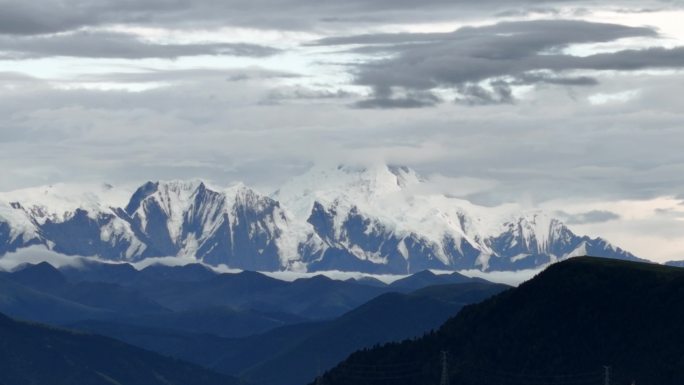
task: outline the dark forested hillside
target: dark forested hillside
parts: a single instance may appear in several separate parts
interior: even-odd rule
[[[322,382],[328,385],[349,384],[440,384],[442,368],[441,352],[447,352],[447,372],[451,384],[466,385],[511,384],[604,384],[604,366],[610,366],[611,384],[676,385],[684,383],[684,269],[655,265],[585,257],[572,259],[552,266],[532,280],[479,304],[466,307],[437,331],[419,340],[393,344],[358,352],[323,376]]]

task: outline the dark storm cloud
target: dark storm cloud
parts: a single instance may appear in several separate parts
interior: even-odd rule
[[[202,28],[230,25],[263,28],[309,29],[322,25],[345,24],[373,24],[409,21],[413,22],[442,20],[483,16],[540,10],[553,13],[553,7],[594,5],[599,2],[588,0],[482,0],[476,2],[469,0],[423,0],[418,8],[415,1],[401,0],[336,0],[326,1],[304,0],[227,0],[223,1],[207,0],[184,1],[180,0],[44,0],[40,1],[12,0],[0,0],[0,34],[41,34],[68,31],[84,27],[114,24],[157,25]],[[676,3],[665,0],[638,1],[634,0],[623,0],[611,5],[642,8],[649,5],[675,7]]]
[[[508,83],[501,81],[496,81],[491,84],[491,91],[477,84],[467,84],[458,86],[457,88],[459,95],[455,100],[457,103],[469,105],[473,106],[480,105],[505,104],[511,104],[514,100],[512,90]]]
[[[288,101],[301,100],[311,101],[312,100],[332,100],[347,99],[356,95],[343,90],[335,90],[311,88],[299,85],[294,86],[285,86],[271,90],[264,99],[263,104],[275,104]]]
[[[602,223],[606,222],[620,219],[622,217],[618,214],[610,211],[602,210],[593,210],[586,212],[582,213],[578,213],[572,214],[561,211],[556,212],[556,215],[564,221],[567,225],[587,224]]]
[[[43,34],[69,30],[93,23],[97,23],[95,16],[89,12],[78,12],[77,7],[70,10],[62,3],[56,1],[38,2],[4,0],[0,0],[0,34],[20,35]]]
[[[159,44],[143,40],[131,34],[94,31],[79,31],[72,33],[20,37],[14,36],[8,36],[0,37],[0,59],[21,59],[60,56],[92,58],[121,58],[128,59],[161,58],[171,59],[184,56],[211,55],[220,55],[262,57],[278,54],[278,49],[259,45],[239,43],[207,43],[185,44]]]
[[[451,33],[379,34],[329,38],[320,40],[313,44],[329,46],[362,45],[365,52],[392,53],[391,57],[361,62],[355,69],[357,84],[371,87],[374,92],[369,108],[380,104],[379,99],[390,104],[395,97],[394,92],[424,92],[441,88],[451,88],[461,93],[456,102],[479,105],[513,102],[511,85],[540,83],[581,86],[595,85],[598,81],[588,76],[576,77],[566,75],[571,70],[621,70],[626,71],[655,68],[684,68],[684,46],[671,49],[653,48],[597,54],[583,57],[563,53],[562,49],[574,44],[609,42],[631,37],[658,37],[657,32],[650,28],[570,20],[540,20],[536,21],[505,22],[489,26],[461,28]]]
[[[594,78],[587,76],[568,77],[554,76],[553,74],[543,73],[530,73],[519,75],[513,84],[520,85],[525,85],[543,83],[559,85],[578,86],[593,86],[598,84],[598,81]]]
[[[442,101],[439,97],[432,93],[427,91],[411,91],[400,97],[393,96],[391,89],[382,87],[376,87],[372,98],[356,102],[354,106],[358,108],[396,109],[401,108],[418,108],[434,106],[438,104]]]
[[[536,21],[506,22],[480,27],[464,27],[449,33],[417,33],[371,34],[325,38],[311,44],[318,45],[380,44],[378,45],[394,44],[398,53],[403,51],[401,44],[424,43],[420,47],[433,44],[456,43],[459,51],[476,52],[484,56],[506,58],[519,56],[525,54],[536,53],[540,50],[577,43],[606,42],[626,37],[645,36],[656,36],[656,32],[651,28],[641,27],[632,27],[616,24],[596,23],[574,20],[534,20]],[[474,51],[478,46],[480,50]]]
[[[414,108],[431,107],[437,105],[441,100],[433,95],[429,94],[424,97],[410,95],[406,97],[381,98],[377,97],[356,102],[353,106],[360,108],[385,109]]]
[[[684,47],[678,47],[669,49],[657,47],[637,50],[626,50],[614,53],[599,54],[581,58],[575,58],[567,64],[559,63],[554,68],[558,70],[571,69],[620,70],[625,71],[646,69],[653,68],[680,68],[684,67]]]

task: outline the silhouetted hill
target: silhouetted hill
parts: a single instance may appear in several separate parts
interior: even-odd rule
[[[28,265],[17,271],[0,275],[0,285],[4,288],[3,295],[0,299],[0,311],[14,317],[41,322],[58,323],[84,319],[104,319],[125,316],[155,314],[169,314],[168,310],[136,290],[113,283],[81,281],[74,283],[70,282],[63,273],[46,262],[35,265]]]
[[[388,286],[387,284],[382,281],[378,279],[373,277],[365,276],[366,277],[354,278],[350,278],[345,281],[349,282],[353,282],[366,285],[380,287],[384,287]]]
[[[28,264],[15,272],[9,274],[12,280],[23,285],[30,285],[32,288],[37,289],[51,290],[58,287],[61,287],[67,283],[66,277],[58,270],[47,262],[43,262],[36,264]]]
[[[136,280],[139,272],[131,264],[125,263],[103,263],[92,261],[84,260],[81,266],[76,267],[72,266],[64,266],[59,269],[68,279],[74,282],[83,281],[88,281],[116,283],[124,285],[128,285]]]
[[[319,276],[287,282],[275,279],[256,272],[242,272],[237,274],[220,274],[208,280],[193,282],[161,281],[154,286],[145,289],[146,295],[163,305],[177,311],[214,307],[230,307],[236,309],[250,309],[265,312],[289,313],[302,317],[313,319],[334,318],[389,290],[388,288],[370,286],[352,282],[337,281],[323,276]]]
[[[44,326],[15,321],[0,314],[0,383],[15,385],[41,384],[60,385],[86,384],[91,385],[219,385],[237,384],[237,381],[185,362],[169,358],[104,337],[55,329]]]
[[[95,282],[78,278],[91,276],[90,266],[78,277],[73,270],[66,274],[46,263],[27,265],[18,271],[0,274],[0,312],[22,319],[59,325],[89,320],[108,321],[161,329],[170,329],[184,332],[207,333],[228,337],[243,337],[263,332],[289,324],[306,321],[305,318],[282,312],[272,312],[217,306],[196,308],[203,300],[194,296],[186,297],[189,310],[171,311],[150,298],[150,291],[155,292],[154,286],[159,286],[158,290],[179,286],[193,292],[193,287],[211,287],[211,280],[217,279],[230,285],[219,285],[214,293],[196,293],[218,297],[231,297],[230,301],[238,302],[242,296],[250,295],[250,288],[256,291],[264,281],[271,285],[288,284],[256,273],[247,273],[222,277],[199,265],[190,265],[186,267],[149,267],[139,272],[132,273],[110,265],[105,268],[97,268],[97,272],[122,272],[129,280],[120,284],[111,279],[107,282]],[[147,290],[138,286],[152,286]],[[215,298],[206,299],[210,304]]]
[[[678,260],[676,261],[669,261],[665,263],[665,265],[670,266],[684,268],[684,260]]]
[[[437,285],[453,284],[471,282],[487,282],[480,279],[467,277],[459,273],[441,274],[436,274],[428,270],[425,270],[398,280],[389,285],[393,290],[408,291],[418,290],[425,287]]]
[[[191,282],[204,281],[215,277],[217,273],[205,266],[200,264],[186,264],[188,265],[178,266],[152,265],[140,270],[137,279],[148,282],[153,281],[170,281]]]
[[[612,384],[627,385],[634,381],[640,385],[676,385],[684,383],[684,329],[681,324],[684,317],[684,269],[656,265],[585,257],[572,259],[552,266],[530,281],[479,304],[466,307],[437,331],[418,340],[391,344],[355,353],[324,376],[323,381],[326,385],[349,384],[387,384],[390,378],[397,384],[435,384],[440,382],[440,351],[448,351],[448,372],[452,383],[461,385],[481,385],[499,383],[601,384],[603,365],[612,366]]]

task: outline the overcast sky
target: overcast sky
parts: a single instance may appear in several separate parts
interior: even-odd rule
[[[471,0],[225,0],[40,0],[0,0],[0,138],[1,190],[64,182],[104,182],[129,185],[160,179],[204,178],[223,185],[241,180],[266,192],[314,164],[381,162],[411,166],[426,175],[440,175],[448,193],[488,205],[514,202],[555,212],[580,233],[600,235],[642,257],[659,260],[684,259],[684,1]]]

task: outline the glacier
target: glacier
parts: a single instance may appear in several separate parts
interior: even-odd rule
[[[314,167],[306,173],[292,179],[270,194],[262,194],[240,183],[225,188],[213,186],[201,180],[147,182],[132,193],[106,185],[87,186],[57,185],[0,193],[0,256],[39,244],[63,255],[92,256],[113,261],[135,262],[151,258],[178,256],[215,266],[223,265],[235,269],[265,271],[351,271],[375,274],[409,274],[427,269],[450,270],[512,271],[537,268],[570,257],[588,255],[628,260],[643,260],[603,239],[577,235],[561,221],[542,211],[523,211],[516,205],[482,206],[430,190],[427,180],[410,168],[380,165],[371,167]]]

